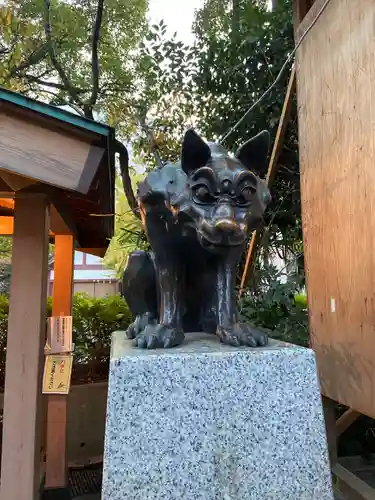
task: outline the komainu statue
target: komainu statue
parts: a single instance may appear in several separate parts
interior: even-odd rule
[[[139,209],[153,252],[136,251],[129,256],[123,279],[123,294],[135,318],[127,332],[128,338],[133,338],[136,346],[148,349],[177,346],[184,341],[184,332],[200,332],[215,333],[223,343],[238,346],[263,346],[268,342],[265,332],[239,321],[235,298],[235,286],[236,268],[249,236],[261,223],[266,206],[270,200],[270,194],[265,182],[254,173],[265,170],[270,141],[268,132],[263,131],[244,144],[235,155],[231,155],[219,144],[206,142],[193,131],[188,130],[183,140],[180,163],[166,165],[149,173],[138,189]]]

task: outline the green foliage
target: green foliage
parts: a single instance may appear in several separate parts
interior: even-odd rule
[[[13,0],[6,0],[0,11],[0,84],[33,95],[57,105],[69,102],[89,116],[93,110],[110,121],[114,120],[112,113],[121,108],[123,115],[127,109],[123,105],[134,91],[134,68],[137,57],[135,49],[144,34],[146,23],[147,0],[105,0],[100,27],[99,60],[99,85],[96,96],[93,96],[95,75],[92,64],[93,35],[99,3],[83,0],[52,0],[49,13],[51,36],[49,41],[46,31],[48,16],[44,0],[24,0],[20,2]],[[54,54],[56,61],[51,57],[51,45]]]
[[[73,341],[75,344],[75,358],[76,362],[86,362],[89,360],[95,363],[107,363],[109,359],[109,354],[111,338],[111,334],[118,329],[126,329],[131,321],[131,315],[127,305],[121,296],[110,296],[103,298],[93,298],[83,294],[75,294],[73,302]]]
[[[221,137],[241,118],[246,111],[274,81],[293,46],[292,8],[291,1],[278,2],[278,8],[271,12],[265,9],[261,2],[206,0],[203,8],[197,13],[195,27],[196,37],[197,63],[196,72],[193,77],[195,90],[195,98],[199,111],[198,126],[206,136]],[[267,225],[271,226],[268,236],[268,244],[278,245],[274,239],[282,234],[283,243],[289,240],[288,233],[293,230],[293,241],[297,239],[301,240],[298,147],[296,120],[296,107],[294,107],[285,142],[279,161],[279,167],[272,191],[274,196],[265,218]],[[283,103],[288,77],[288,72],[284,77],[227,140],[226,145],[234,151],[250,137],[263,129],[268,129],[274,139]]]
[[[119,178],[116,178],[116,207],[115,230],[115,234],[111,241],[104,260],[105,265],[116,270],[118,278],[121,278],[125,267],[127,256],[133,251],[138,249],[149,250],[150,248],[142,223],[131,211]],[[132,175],[133,189],[136,190],[137,185],[144,175]]]
[[[12,238],[7,236],[0,236],[0,293],[8,294],[10,289],[11,269],[11,262],[12,242]]]
[[[146,41],[142,46],[140,61],[151,76],[141,96],[149,129],[153,130],[155,146],[164,161],[173,161],[178,159],[181,140],[184,130],[193,125],[207,138],[215,139],[223,136],[274,81],[293,46],[292,7],[290,0],[277,3],[277,8],[271,12],[265,8],[266,2],[238,0],[234,2],[227,0],[205,0],[202,8],[197,10],[194,27],[196,38],[194,46],[188,47],[174,39],[167,39],[163,24],[151,27]],[[284,145],[279,160],[278,172],[272,188],[273,199],[265,216],[267,238],[260,244],[284,251],[293,250],[294,244],[302,240],[302,226],[300,216],[300,198],[296,106],[294,106]],[[262,129],[268,129],[274,139],[283,104],[288,78],[288,71],[267,97],[235,131],[226,141],[226,146],[232,151]],[[142,134],[135,140],[134,147],[139,156],[149,165],[154,165],[147,134]]]
[[[152,25],[140,47],[140,54],[137,72],[140,83],[140,90],[137,105],[139,112],[140,130],[133,143],[134,150],[138,155],[138,159],[148,166],[154,167],[155,163],[150,146],[159,151],[163,161],[173,162],[179,159],[181,137],[188,127],[193,124],[192,116],[194,112],[194,97],[192,93],[191,78],[195,63],[195,48],[184,45],[175,35],[170,39],[166,34],[166,27],[162,20],[159,25]],[[150,142],[149,129],[153,134],[153,138]]]
[[[307,298],[305,294],[300,293],[300,294],[295,295],[294,299],[297,306],[301,307],[302,309],[306,309],[307,307]]]
[[[12,257],[12,237],[8,236],[0,236],[0,294],[9,295],[10,291],[10,286],[12,271],[12,265],[11,261]],[[49,268],[53,265],[53,245],[50,245],[49,252],[48,264]]]
[[[8,236],[0,236],[0,259],[7,259],[11,256],[12,246],[12,238]]]
[[[280,273],[274,266],[269,265],[260,269],[256,269],[252,276],[252,280],[249,289],[240,302],[240,310],[242,315],[253,324],[271,330],[271,336],[287,342],[305,346],[308,346],[308,322],[306,298],[300,291],[302,286],[302,280],[300,275],[290,275],[285,283],[281,280]]]
[[[86,381],[88,375],[92,378],[99,375],[106,377],[108,370],[108,366],[110,350],[111,335],[115,330],[127,328],[131,321],[131,314],[125,301],[119,296],[110,296],[103,298],[94,298],[84,294],[75,294],[73,301],[73,340],[75,344],[74,363],[74,373],[84,372]],[[0,294],[0,387],[3,387],[5,372],[6,342],[9,308],[8,297]],[[52,315],[52,300],[49,296],[47,303],[47,317]]]

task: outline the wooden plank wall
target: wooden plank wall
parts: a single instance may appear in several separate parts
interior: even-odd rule
[[[316,353],[323,394],[371,417],[375,417],[375,59],[375,0],[331,0],[323,14],[300,47],[297,56],[297,76],[302,204],[311,340]],[[324,0],[317,0],[315,4],[322,4]]]

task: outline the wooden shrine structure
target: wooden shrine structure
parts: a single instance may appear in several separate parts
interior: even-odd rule
[[[66,438],[67,397],[62,395],[42,396],[41,378],[46,337],[46,318],[48,255],[50,241],[55,243],[53,307],[53,316],[71,315],[74,248],[101,256],[105,253],[114,229],[114,192],[115,178],[114,155],[114,131],[110,127],[0,88],[0,234],[13,236],[11,292],[7,344],[0,496],[4,500],[36,500],[40,493],[41,471],[40,446],[42,433],[47,428],[45,484],[44,498],[65,498],[64,491],[67,487]]]

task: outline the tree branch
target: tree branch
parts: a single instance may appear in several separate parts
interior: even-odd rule
[[[10,75],[13,76],[17,73],[26,69],[40,62],[48,53],[48,47],[47,43],[42,45],[37,49],[30,54],[26,60],[15,67],[10,71]]]
[[[47,43],[48,51],[53,67],[54,67],[63,83],[65,89],[73,100],[82,106],[82,103],[77,92],[76,88],[72,85],[63,68],[59,62],[56,55],[53,42],[52,35],[52,28],[51,23],[50,8],[51,4],[50,0],[44,0],[45,12],[45,18],[44,29]]]
[[[128,152],[126,148],[120,141],[116,140],[116,152],[119,153],[120,169],[123,186],[126,197],[130,208],[134,215],[138,218],[140,218],[137,201],[134,194],[129,173],[129,157]]]
[[[21,74],[20,76],[24,77],[29,82],[36,83],[40,85],[57,89],[61,90],[65,90],[65,85],[60,83],[49,81],[42,80],[42,79],[36,76],[25,73],[26,74]],[[85,91],[79,89],[75,89],[77,93],[81,93]]]
[[[145,133],[150,143],[150,148],[155,160],[158,167],[159,168],[163,167],[164,164],[161,158],[158,150],[156,141],[153,133],[149,126],[146,124],[146,120],[144,116],[143,116],[139,118],[139,124],[141,128]]]
[[[93,29],[92,40],[92,86],[93,84],[91,95],[89,100],[87,104],[91,109],[95,104],[98,98],[99,84],[99,64],[98,49],[100,38],[100,33],[102,22],[104,4],[104,0],[98,0],[98,3],[96,17]]]

